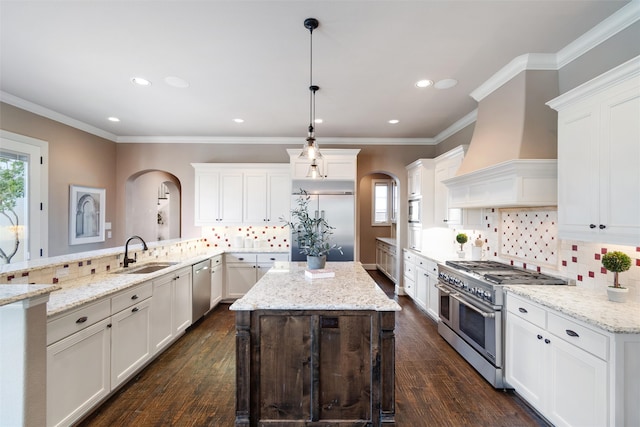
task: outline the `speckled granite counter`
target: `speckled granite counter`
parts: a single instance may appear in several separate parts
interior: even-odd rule
[[[381,237],[377,237],[376,240],[378,240],[382,242],[393,246],[397,246],[397,242],[395,238]]]
[[[640,303],[632,301],[621,303],[610,302],[607,297],[606,292],[590,290],[572,286],[512,286],[506,285],[505,289],[513,294],[525,297],[539,304],[613,333],[623,333],[636,334],[640,333]]]
[[[28,299],[49,293],[60,289],[60,286],[54,285],[2,285],[0,288],[0,306],[7,305],[16,302]]]
[[[335,277],[330,278],[310,279],[305,277],[305,271],[306,263],[293,263],[277,262],[271,270],[242,298],[233,303],[229,309],[238,311],[267,310],[355,310],[400,311],[401,307],[383,292],[358,262],[327,262],[326,269],[335,271]]]

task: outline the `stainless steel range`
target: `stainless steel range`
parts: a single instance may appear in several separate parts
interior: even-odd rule
[[[504,327],[503,304],[504,298],[502,285],[566,285],[566,280],[526,270],[494,261],[477,261],[455,260],[439,266],[439,279],[438,283],[440,307],[438,330],[441,336],[461,354],[480,374],[496,388],[509,388],[504,379]]]

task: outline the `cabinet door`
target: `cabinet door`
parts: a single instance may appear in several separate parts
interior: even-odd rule
[[[223,294],[223,283],[224,285],[223,274],[224,270],[222,265],[218,265],[211,268],[211,309],[215,306],[222,300]]]
[[[600,160],[599,201],[600,211],[598,227],[603,226],[602,232],[607,242],[625,244],[636,246],[640,243],[640,103],[640,78],[622,85],[601,103],[601,143],[599,156]]]
[[[288,174],[281,173],[283,174],[270,173],[267,177],[268,181],[267,194],[267,223],[277,225],[282,225],[280,218],[284,218],[288,220],[290,215],[291,182]]]
[[[240,298],[246,294],[256,282],[256,264],[250,264],[238,263],[236,264],[227,264],[226,267],[227,291],[226,296],[228,298]]]
[[[151,348],[152,354],[156,354],[163,348],[171,342],[174,335],[173,326],[173,312],[172,308],[173,296],[173,275],[170,274],[153,281],[153,296],[151,308]]]
[[[150,313],[152,297],[143,301],[112,316],[111,377],[111,391],[127,379],[150,358]]]
[[[415,299],[416,302],[421,308],[426,309],[427,307],[428,291],[428,274],[426,270],[420,267],[416,267],[416,280],[415,284],[416,288]]]
[[[192,317],[192,284],[191,269],[187,268],[176,273],[173,280],[173,329],[175,335],[181,334],[187,327],[191,325]]]
[[[546,374],[549,379],[547,386],[547,392],[548,400],[546,414],[547,418],[557,426],[580,426],[589,427],[606,426],[608,422],[608,396],[607,363],[587,352],[578,348],[551,334],[547,333],[549,343],[545,344],[545,349],[548,353],[549,366]]]
[[[354,180],[356,177],[356,158],[339,158],[341,157],[334,158],[326,156],[324,163],[324,170],[321,171],[324,175],[326,179],[337,179]]]
[[[245,222],[254,223],[262,223],[267,221],[267,172],[247,172],[244,176],[244,212],[243,217]]]
[[[220,221],[219,188],[219,182],[220,176],[218,172],[200,170],[196,170],[195,179],[195,225],[200,225],[213,224]]]
[[[527,402],[540,411],[544,413],[545,386],[545,378],[549,378],[545,368],[545,356],[544,331],[532,324],[507,311],[506,330],[506,351],[505,358],[506,380]]]
[[[586,240],[593,240],[598,232],[597,226],[599,222],[599,204],[597,192],[599,188],[598,143],[598,115],[595,104],[591,103],[586,105],[559,112],[558,147],[558,230],[560,238],[585,240],[583,236],[593,235]],[[594,228],[589,228],[590,224],[594,224]]]
[[[310,179],[307,176],[311,163],[309,159],[304,158],[292,157],[291,160],[291,168],[292,178],[297,180],[304,179]],[[325,173],[324,162],[323,158],[315,161],[321,173],[324,176]],[[295,188],[294,190],[296,193],[299,189]]]
[[[222,222],[227,223],[242,223],[242,212],[243,197],[241,197],[243,190],[243,176],[241,172],[235,173],[224,172],[220,174],[220,191],[219,195],[220,205],[220,217]]]
[[[68,426],[78,419],[110,392],[110,357],[111,335],[109,327],[112,319],[108,318],[47,347],[47,367],[46,378],[47,400],[46,406],[48,426]]]
[[[421,168],[419,165],[408,170],[408,187],[407,185],[408,192],[407,196],[410,198],[416,197],[421,195]]]
[[[408,233],[409,231],[408,238],[408,244],[409,248],[419,251],[421,250],[422,230],[421,226],[409,226]]]
[[[428,305],[427,312],[436,322],[439,321],[439,305],[440,301],[438,289],[436,286],[437,282],[438,282],[437,275],[429,273],[427,285],[428,289]]]
[[[434,174],[435,178],[434,205],[434,225],[439,226],[446,226],[448,218],[448,190],[442,181],[448,178],[448,170],[447,165],[441,164],[436,167]]]

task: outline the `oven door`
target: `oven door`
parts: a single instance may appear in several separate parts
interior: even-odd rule
[[[449,297],[452,301],[453,320],[452,325],[453,330],[470,345],[480,353],[495,366],[499,368],[502,367],[502,311],[486,305],[457,293],[451,293]]]
[[[421,200],[410,200],[408,204],[408,223],[421,223]]]
[[[438,288],[439,306],[439,315],[440,321],[448,326],[453,330],[453,306],[454,300],[451,296],[451,294],[456,292],[451,289],[443,285],[439,282],[436,286]]]

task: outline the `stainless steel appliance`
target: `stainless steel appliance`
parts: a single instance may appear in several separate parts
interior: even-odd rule
[[[566,285],[566,280],[529,271],[494,261],[460,261],[447,261],[445,265],[439,265],[438,287],[439,291],[440,307],[438,330],[441,336],[461,354],[482,376],[496,388],[509,388],[504,379],[504,325],[503,304],[504,298],[502,286],[506,284],[529,285]]]
[[[420,198],[415,200],[409,200],[408,205],[408,223],[421,223],[421,202]]]
[[[310,215],[316,215],[316,217],[324,217],[329,225],[334,227],[331,242],[336,244],[342,248],[342,254],[336,250],[332,250],[327,256],[327,261],[354,261],[355,231],[355,198],[353,194],[353,183],[349,181],[349,185],[336,183],[320,188],[305,188],[308,192],[310,198],[309,209]],[[306,261],[306,255],[300,253],[296,236],[291,236],[291,261]],[[292,197],[292,207],[296,207],[299,195],[295,193]]]
[[[211,285],[210,260],[206,260],[192,266],[192,322],[194,322],[201,318],[210,309],[211,297]]]

